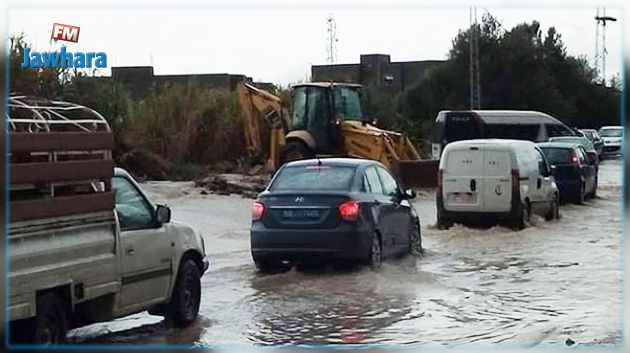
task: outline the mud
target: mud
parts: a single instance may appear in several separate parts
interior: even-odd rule
[[[467,345],[510,347],[559,345],[621,345],[622,301],[622,261],[620,245],[622,240],[621,161],[604,161],[600,168],[600,185],[597,198],[582,205],[566,205],[561,208],[561,220],[549,222],[536,218],[532,226],[520,232],[500,227],[481,229],[457,225],[448,230],[436,230],[434,194],[431,190],[421,192],[414,203],[421,217],[425,254],[390,260],[377,272],[367,268],[325,269],[304,272],[295,270],[282,274],[262,275],[256,272],[250,258],[248,232],[251,201],[238,196],[202,195],[194,183],[152,182],[143,185],[156,200],[167,203],[173,208],[173,218],[192,224],[204,233],[212,267],[203,278],[203,296],[199,321],[184,330],[167,328],[161,318],[142,313],[108,323],[98,324],[74,330],[71,334],[71,341],[85,343],[182,344],[198,346],[229,347],[244,345],[331,343],[379,343],[392,344],[413,343],[456,346]]]

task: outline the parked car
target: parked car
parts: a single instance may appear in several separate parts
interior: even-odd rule
[[[583,136],[590,140],[599,156],[600,157],[602,156],[603,152],[604,143],[597,130],[591,129],[580,129],[582,130],[578,130],[582,133]]]
[[[433,159],[439,159],[442,152],[448,143],[464,140],[490,138],[525,140],[535,142],[546,142],[550,137],[563,136],[571,136],[575,135],[574,131],[555,118],[545,113],[534,111],[500,110],[463,110],[461,111],[440,111],[436,118],[432,138],[432,155]]]
[[[564,137],[554,137],[549,139],[549,142],[562,142],[579,144],[583,148],[587,155],[587,159],[589,163],[593,165],[598,169],[599,161],[599,157],[597,152],[593,144],[586,137],[578,136],[568,136]]]
[[[419,217],[409,200],[416,196],[412,189],[404,190],[392,175],[382,164],[371,160],[344,158],[326,159],[313,159],[290,162],[281,167],[267,187],[252,205],[251,240],[251,254],[258,269],[264,272],[286,269],[295,263],[319,262],[327,260],[362,262],[377,266],[381,263],[383,257],[422,249]]]
[[[572,201],[576,203],[582,203],[586,198],[595,197],[597,189],[598,179],[597,167],[593,162],[588,160],[585,149],[579,144],[563,142],[550,142],[538,144],[546,156],[551,165],[553,174],[559,189],[562,201]]]
[[[621,154],[622,143],[623,137],[623,126],[605,126],[599,129],[599,134],[603,140],[604,144],[604,151],[603,156],[608,156],[617,155]]]
[[[491,219],[497,222],[506,223],[518,229],[526,227],[532,214],[539,214],[550,220],[558,218],[559,212],[559,193],[550,169],[542,152],[534,143],[528,141],[493,139],[485,140],[457,141],[446,146],[440,161],[438,175],[437,208],[437,223],[440,228],[448,228],[455,222],[462,222],[479,219]]]

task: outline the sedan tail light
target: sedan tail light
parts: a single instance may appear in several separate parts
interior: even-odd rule
[[[349,221],[353,221],[357,219],[359,215],[360,206],[358,205],[360,204],[353,200],[351,200],[343,203],[339,205],[339,212],[341,217],[345,220]]]
[[[265,206],[262,202],[258,201],[255,201],[252,205],[252,220],[254,221],[259,220],[261,219],[263,215],[265,210]]]

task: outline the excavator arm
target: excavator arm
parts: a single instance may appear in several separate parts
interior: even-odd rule
[[[284,136],[289,130],[290,126],[290,122],[288,113],[282,105],[282,100],[278,97],[244,82],[239,82],[236,87],[238,103],[240,111],[244,124],[244,134],[247,152],[249,157],[253,159],[265,159],[266,167],[269,171],[276,170],[282,163],[280,154],[281,150],[284,145]]]

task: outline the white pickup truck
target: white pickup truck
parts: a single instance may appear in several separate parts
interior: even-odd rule
[[[92,323],[109,320],[146,310],[153,314],[164,316],[176,326],[184,326],[194,321],[198,313],[201,295],[200,277],[209,268],[202,236],[189,226],[171,221],[171,212],[168,207],[154,204],[128,173],[113,166],[108,149],[112,142],[110,131],[67,132],[19,130],[20,118],[13,118],[14,128],[11,132],[11,193],[9,235],[9,290],[10,342],[16,343],[57,344],[64,342],[68,329]]]

